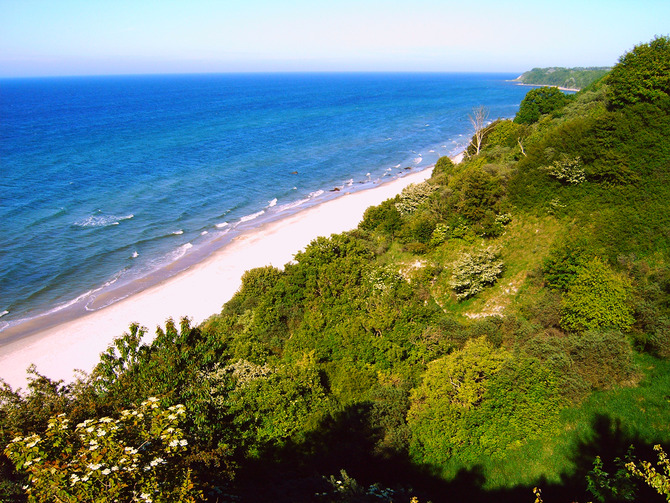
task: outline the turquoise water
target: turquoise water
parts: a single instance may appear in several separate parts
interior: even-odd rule
[[[101,293],[150,274],[161,276],[175,260],[187,264],[201,259],[244,226],[253,226],[339,194],[406,173],[406,168],[421,169],[433,164],[439,156],[456,154],[465,146],[472,131],[467,114],[480,103],[489,107],[491,118],[513,116],[528,89],[505,81],[517,75],[485,74],[258,74],[234,75],[140,76],[0,80],[1,243],[0,259],[0,330],[78,302],[90,311],[102,306],[94,301]]]

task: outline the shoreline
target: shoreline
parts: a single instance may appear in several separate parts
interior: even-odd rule
[[[521,82],[517,79],[512,80],[508,81],[520,86],[539,87],[555,87],[562,91],[574,92],[578,92],[581,91],[581,88],[568,88],[560,86],[555,86],[543,84],[529,84]]]
[[[186,315],[195,326],[220,311],[224,305],[237,291],[241,283],[242,274],[249,269],[270,265],[281,268],[315,238],[343,232],[355,228],[361,220],[366,209],[394,196],[411,183],[420,183],[431,176],[433,165],[418,172],[412,172],[372,187],[346,193],[280,218],[243,231],[213,253],[176,274],[103,308],[74,317],[10,341],[0,347],[0,377],[14,388],[25,387],[27,380],[26,368],[35,363],[38,372],[52,379],[70,382],[75,378],[75,368],[90,372],[99,361],[100,354],[117,338],[127,331],[132,322],[148,328],[146,337],[153,337],[156,326],[164,326],[166,320],[172,318],[177,321]],[[455,163],[460,162],[463,153],[451,158]]]

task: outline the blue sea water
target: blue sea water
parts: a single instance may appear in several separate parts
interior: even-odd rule
[[[464,148],[472,132],[467,116],[476,105],[488,106],[491,118],[513,116],[528,89],[506,81],[517,75],[495,74],[243,74],[223,75],[123,76],[0,80],[0,330],[80,302],[88,309],[96,309],[95,297],[107,288],[163,270],[184,256],[200,259],[242,226],[251,226],[342,193],[406,173],[406,168],[421,169],[433,164],[441,155],[453,155]]]

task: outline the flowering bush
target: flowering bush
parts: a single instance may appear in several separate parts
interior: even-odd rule
[[[163,409],[157,398],[149,398],[137,408],[123,411],[118,419],[106,417],[87,420],[73,427],[64,414],[51,418],[45,434],[14,438],[6,448],[5,453],[19,471],[27,472],[29,483],[25,488],[30,502],[158,502],[194,502],[199,496],[191,481],[190,471],[179,463],[179,457],[187,448],[188,443],[178,425],[186,409],[182,404]]]
[[[412,213],[423,203],[427,201],[430,196],[437,188],[426,181],[418,184],[411,184],[404,188],[400,196],[399,201],[395,203],[396,209],[404,216]]]
[[[581,159],[579,156],[571,158],[563,155],[562,158],[553,162],[553,164],[545,168],[551,176],[562,182],[566,182],[572,184],[578,184],[583,182],[586,180],[586,176]]]
[[[453,271],[450,286],[454,290],[459,301],[473,296],[483,290],[485,286],[493,285],[502,274],[504,266],[503,261],[499,259],[497,253],[488,247],[487,249],[462,254],[453,266]]]

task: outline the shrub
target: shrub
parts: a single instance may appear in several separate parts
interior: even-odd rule
[[[540,87],[529,91],[521,102],[519,110],[513,122],[520,124],[532,124],[538,121],[542,115],[551,113],[563,107],[569,101],[569,97],[556,87]]]
[[[453,457],[469,463],[475,463],[489,457],[501,458],[508,449],[519,446],[522,442],[555,425],[560,401],[553,374],[536,360],[524,357],[516,358],[504,348],[496,349],[483,337],[467,341],[463,349],[429,363],[421,385],[412,392],[408,421],[412,433],[410,452],[418,461],[444,465]]]
[[[385,234],[393,236],[396,232],[400,230],[402,223],[401,215],[397,208],[393,199],[390,199],[383,202],[379,205],[370,207],[365,211],[363,219],[360,225],[361,229],[369,231],[377,230]]]
[[[450,283],[451,288],[455,291],[458,300],[466,299],[475,295],[481,291],[487,286],[493,285],[502,274],[504,266],[503,261],[498,258],[498,254],[490,248],[477,251],[471,253],[463,253],[453,265],[453,271]]]
[[[631,327],[635,320],[632,315],[631,302],[631,284],[627,277],[616,273],[597,257],[580,266],[562,299],[562,326],[566,329],[579,332],[602,327],[610,327],[625,330]]]
[[[182,465],[181,457],[188,443],[178,425],[185,413],[183,404],[164,409],[156,398],[150,398],[136,408],[123,411],[118,419],[106,417],[87,420],[73,427],[63,413],[49,420],[45,434],[15,438],[7,447],[5,453],[19,469],[29,474],[27,493],[31,501],[44,502],[58,501],[75,503],[81,501],[111,502],[116,501],[192,502],[199,499],[199,493],[194,489],[189,470]]]
[[[568,340],[568,352],[573,364],[573,370],[594,389],[611,389],[614,385],[624,383],[630,379],[634,371],[633,352],[628,338],[620,332],[615,330],[592,330],[583,334],[571,336]]]
[[[449,238],[450,234],[450,229],[448,225],[444,223],[438,223],[435,227],[431,236],[430,243],[431,246],[437,246],[445,242]]]
[[[545,168],[551,176],[562,182],[573,184],[578,184],[583,182],[586,180],[585,171],[582,165],[581,158],[578,156],[574,157],[562,156],[562,158],[553,162],[553,164]]]
[[[398,200],[395,204],[396,209],[404,216],[413,213],[422,204],[427,201],[430,196],[437,188],[426,181],[418,184],[411,184],[404,188]]]
[[[666,36],[656,38],[648,43],[635,46],[632,50],[621,57],[618,64],[614,67],[607,77],[609,102],[611,107],[618,108],[640,102],[653,103],[667,98],[670,94],[670,38]]]

